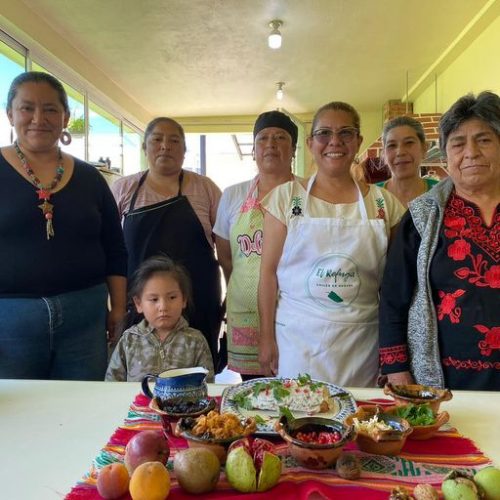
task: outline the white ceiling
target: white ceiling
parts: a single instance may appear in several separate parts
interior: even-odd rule
[[[25,4],[39,15],[150,114],[180,117],[254,114],[279,105],[296,114],[310,112],[330,100],[344,100],[364,111],[379,111],[386,100],[404,97],[408,85],[410,89],[455,40],[488,0],[151,0],[24,0]],[[268,23],[275,18],[283,20],[283,46],[279,51],[267,48]],[[280,103],[274,99],[277,81],[285,81],[285,99]]]

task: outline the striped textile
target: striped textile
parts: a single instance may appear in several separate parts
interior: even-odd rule
[[[273,438],[283,462],[283,471],[279,484],[267,492],[259,494],[259,498],[267,500],[284,499],[308,499],[311,494],[327,499],[344,500],[387,499],[390,491],[397,486],[404,486],[411,490],[417,483],[431,483],[438,489],[444,476],[452,469],[459,469],[472,472],[492,463],[468,438],[460,435],[457,430],[449,426],[443,426],[437,436],[425,441],[407,440],[400,456],[392,457],[367,454],[359,451],[354,443],[347,445],[344,451],[351,451],[358,455],[362,466],[361,478],[355,481],[342,479],[336,473],[334,468],[317,471],[300,467],[287,452],[287,445],[279,438]],[[137,394],[122,425],[117,429],[92,463],[90,469],[65,498],[69,500],[97,500],[101,498],[95,487],[97,475],[100,468],[112,462],[123,461],[125,446],[132,436],[141,430],[162,430],[161,418],[148,407],[150,399]],[[172,488],[168,498],[172,500],[193,499],[192,495],[185,494],[179,486],[173,472],[173,459],[178,451],[187,447],[186,441],[181,438],[169,436],[171,454],[167,466],[171,474]],[[242,499],[244,495],[233,490],[222,473],[216,491],[202,496],[207,499],[223,498],[228,499]],[[130,499],[124,495],[123,500]]]

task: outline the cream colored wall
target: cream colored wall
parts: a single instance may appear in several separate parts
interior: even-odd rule
[[[437,75],[437,80],[429,85],[414,101],[414,113],[435,112],[444,112],[460,97],[469,92],[477,93],[483,90],[491,90],[500,94],[500,16],[494,21],[441,73]]]

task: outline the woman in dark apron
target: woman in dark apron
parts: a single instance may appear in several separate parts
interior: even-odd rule
[[[214,359],[214,366],[217,366],[218,340],[221,322],[221,295],[219,266],[214,254],[214,249],[207,238],[212,238],[211,232],[221,192],[209,178],[182,169],[185,151],[184,131],[178,123],[168,118],[157,118],[147,126],[143,146],[149,165],[149,170],[123,178],[115,182],[112,189],[124,219],[123,227],[128,254],[129,277],[146,258],[160,254],[167,255],[187,269],[192,281],[193,297],[188,319],[191,327],[201,330],[208,342]]]

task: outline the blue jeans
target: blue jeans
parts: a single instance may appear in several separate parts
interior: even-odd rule
[[[104,380],[107,362],[106,318],[107,310],[107,288],[104,283],[90,288],[49,297],[33,298],[0,298],[0,378],[79,380]]]

